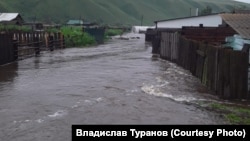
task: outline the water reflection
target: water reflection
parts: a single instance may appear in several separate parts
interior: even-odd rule
[[[34,67],[35,69],[39,69],[40,67],[40,58],[38,57],[37,56],[34,60]]]
[[[0,83],[3,82],[13,82],[14,78],[17,77],[18,73],[17,74],[18,67],[18,63],[16,62],[2,66],[0,66]]]

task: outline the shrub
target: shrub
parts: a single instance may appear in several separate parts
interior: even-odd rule
[[[1,25],[0,23],[0,31],[7,31],[8,32],[15,31],[30,32],[33,30],[28,26],[24,26],[12,25]]]
[[[120,35],[124,32],[123,31],[122,29],[107,29],[105,32],[105,37],[113,36]]]
[[[61,31],[63,34],[65,38],[65,42],[67,47],[76,47],[92,45],[96,43],[95,39],[87,33],[83,32],[81,28],[79,27],[63,27],[62,26]]]

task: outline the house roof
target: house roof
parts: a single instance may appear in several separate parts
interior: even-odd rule
[[[69,25],[82,25],[83,23],[83,21],[81,20],[70,20],[66,23]]]
[[[230,26],[239,34],[240,34],[241,37],[246,39],[250,39],[250,14],[232,14],[229,13],[225,14],[220,14],[220,15],[225,22]]]
[[[15,19],[19,16],[20,16],[19,13],[0,13],[0,22],[6,22],[11,21]]]
[[[207,15],[193,16],[183,17],[179,18],[169,19],[162,20],[154,21],[154,23],[162,22],[175,20],[186,19],[194,18],[201,17],[203,17],[212,16],[217,15],[222,13],[216,13]]]

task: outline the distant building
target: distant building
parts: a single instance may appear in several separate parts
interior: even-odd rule
[[[194,27],[198,26],[205,27],[213,27],[228,26],[235,30],[236,32],[235,36],[227,37],[226,40],[227,44],[226,45],[230,46],[237,50],[241,50],[243,48],[244,44],[250,44],[250,25],[249,27],[250,19],[250,10],[237,10],[232,13],[220,13],[201,16],[195,16],[180,18],[164,20],[161,20],[155,21],[155,27],[159,29],[173,29],[175,28],[180,29],[183,27]]]
[[[146,32],[148,28],[152,28],[153,27],[145,26],[133,26],[132,28],[132,32],[135,33],[146,33]]]
[[[69,20],[66,24],[70,26],[79,26],[83,25],[84,21],[83,23],[83,20]]]
[[[17,25],[21,25],[25,22],[24,21],[20,14],[18,13],[0,13],[0,24],[8,24]]]
[[[184,26],[197,26],[202,25],[208,27],[217,27],[222,24],[222,19],[220,15],[218,14],[213,14],[209,15],[199,16],[195,16],[180,18],[164,20],[155,21],[155,24],[156,28],[182,28]]]

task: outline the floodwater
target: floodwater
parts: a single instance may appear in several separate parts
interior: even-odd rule
[[[27,140],[52,141],[71,140],[71,125],[76,124],[184,124],[222,124],[225,122],[215,114],[195,106],[193,103],[216,100],[212,95],[208,94],[205,88],[200,84],[199,80],[195,78],[188,72],[179,67],[175,64],[152,57],[151,51],[152,47],[144,42],[144,35],[128,34],[127,37],[140,37],[140,39],[133,39],[127,40],[113,39],[103,45],[89,48],[73,48],[61,50],[57,50],[53,52],[44,52],[38,57],[34,57],[23,60],[0,67],[0,141],[29,141]]]

